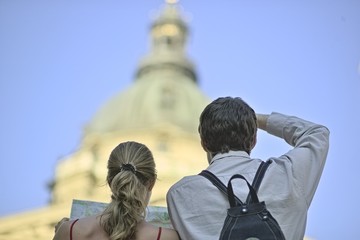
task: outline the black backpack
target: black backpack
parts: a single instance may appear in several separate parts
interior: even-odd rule
[[[246,178],[239,174],[233,175],[230,179],[227,188],[214,174],[204,169],[199,175],[203,176],[210,180],[218,189],[228,196],[230,207],[227,211],[227,215],[219,239],[234,240],[286,240],[279,225],[275,219],[266,208],[265,202],[259,202],[257,193],[266,170],[272,161],[270,160],[266,162],[262,162],[257,171],[251,186]],[[241,179],[245,180],[249,189],[249,193],[244,204],[239,198],[237,198],[234,194],[231,182],[234,179]]]

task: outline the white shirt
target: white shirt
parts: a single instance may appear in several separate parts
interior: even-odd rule
[[[266,129],[269,134],[282,138],[294,148],[280,157],[272,157],[273,162],[266,171],[258,193],[259,201],[265,201],[268,209],[279,224],[287,240],[298,240],[303,239],[305,233],[307,212],[319,182],[326,159],[329,146],[329,132],[326,127],[294,117],[272,112],[268,119]],[[173,225],[183,240],[203,240],[218,239],[224,222],[229,205],[227,197],[221,192],[207,179],[198,175],[185,177],[171,187],[167,195],[167,203],[170,217]],[[226,185],[233,174],[241,174],[251,183],[260,163],[261,159],[253,159],[244,151],[231,151],[224,154],[217,154],[211,161],[207,170],[213,173]],[[244,182],[235,179],[232,183],[236,195],[244,202],[249,191]]]

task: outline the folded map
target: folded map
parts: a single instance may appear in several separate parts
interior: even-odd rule
[[[108,204],[106,203],[92,201],[82,200],[73,199],[70,216],[70,219],[75,219],[95,215],[101,213],[105,209]],[[146,210],[146,215],[145,220],[150,223],[154,225],[169,228],[173,228],[170,221],[167,209],[166,207],[154,206],[148,206]]]

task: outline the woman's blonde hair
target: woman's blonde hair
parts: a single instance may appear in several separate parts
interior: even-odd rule
[[[147,195],[156,181],[156,176],[155,163],[151,151],[143,144],[131,141],[127,142],[121,143],[111,152],[108,162],[108,169],[107,180],[112,192],[112,200],[101,216],[102,219],[101,224],[109,236],[111,240],[127,240],[135,238],[136,228],[137,224],[145,217],[145,210],[147,202]]]

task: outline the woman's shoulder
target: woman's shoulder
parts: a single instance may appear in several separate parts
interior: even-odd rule
[[[152,239],[156,239],[157,230],[158,228],[149,223],[145,222],[147,221],[141,221],[137,226],[137,230],[136,239],[147,239],[145,240]]]
[[[160,228],[144,221],[138,225],[138,233],[136,237],[138,239],[157,240],[160,233],[160,238],[158,239],[165,240],[179,240],[178,234],[175,230],[167,228]]]
[[[102,229],[96,216],[93,216],[89,217],[67,221],[62,224],[57,231],[53,240],[61,240],[66,239],[66,240],[70,239],[70,234],[72,234],[73,238],[78,240],[81,239],[108,239],[108,237],[104,230]]]
[[[162,228],[162,232],[161,237],[162,240],[180,240],[180,238],[178,234],[175,230],[168,228]]]
[[[74,222],[76,220],[72,220],[70,221],[63,221],[59,227],[58,227],[53,239],[54,240],[70,239],[69,238],[70,234],[70,230],[71,226]]]
[[[102,227],[101,228],[99,216],[90,216],[88,217],[82,218],[76,223],[74,228],[73,229],[73,234],[77,234],[79,238],[84,239],[108,239],[108,236]]]

